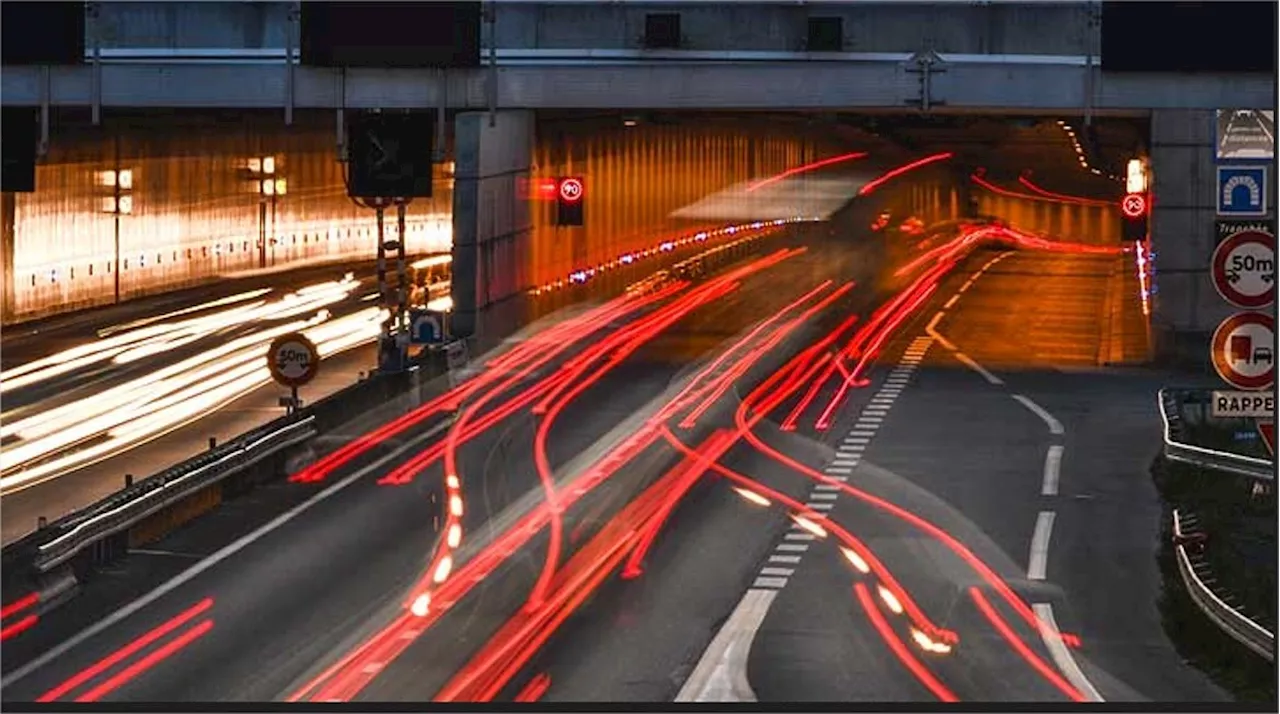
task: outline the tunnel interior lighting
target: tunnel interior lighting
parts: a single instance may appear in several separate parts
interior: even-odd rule
[[[123,190],[131,190],[133,186],[133,171],[125,169],[118,172],[118,187]]]
[[[1148,187],[1147,175],[1145,163],[1141,158],[1134,158],[1127,161],[1126,172],[1126,192],[1130,194],[1136,194],[1145,192]]]
[[[282,196],[287,194],[287,180],[283,178],[279,178],[274,180],[274,191],[275,195]]]
[[[276,167],[276,161],[274,156],[266,156],[261,159],[261,172],[270,175],[275,173]]]
[[[274,195],[275,183],[273,180],[265,179],[260,182],[260,188],[263,195],[269,196]]]

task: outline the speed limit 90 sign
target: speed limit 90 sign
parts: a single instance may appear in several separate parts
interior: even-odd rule
[[[300,333],[290,333],[276,338],[271,344],[267,352],[268,367],[272,377],[279,384],[289,387],[299,387],[309,382],[315,377],[319,367],[320,357],[317,347],[307,337]]]

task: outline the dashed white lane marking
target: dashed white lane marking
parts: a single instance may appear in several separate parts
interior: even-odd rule
[[[819,490],[815,488],[813,493],[811,493],[809,497],[811,501],[820,500],[835,500],[838,496],[838,491],[832,492],[834,491]]]
[[[955,293],[944,305],[944,309],[950,309],[959,299],[961,295],[960,293]]]
[[[833,492],[837,493],[841,490],[837,486],[827,483],[820,483],[814,486],[815,496],[817,493],[828,492]]]
[[[959,351],[954,351],[954,356],[960,361],[974,371],[980,374],[985,380],[994,385],[1004,385],[1003,380],[990,372],[981,365],[964,353]]]
[[[806,508],[821,511],[828,511],[833,509],[835,504],[828,502],[823,502],[819,503],[806,503]]]
[[[804,530],[793,530],[784,535],[785,540],[798,541],[812,541],[816,540],[816,536]],[[795,528],[799,528],[797,525]]]
[[[853,438],[860,437],[869,437],[874,436],[876,430],[864,430],[854,429],[849,432],[848,437],[845,441],[849,441]]]
[[[761,569],[760,574],[763,576],[788,577],[794,573],[794,569],[790,568],[766,567]]]
[[[827,468],[827,472],[830,474],[841,474],[846,475],[852,473],[851,469],[848,468],[838,467]]]
[[[787,581],[787,577],[767,576],[759,576],[753,583],[753,588],[774,590],[778,590],[786,586]]]
[[[776,595],[775,589],[753,589],[748,591],[702,656],[695,668],[676,696],[676,702],[708,702],[757,701],[746,675],[747,658],[756,632],[762,623]]]
[[[407,441],[390,453],[336,482],[268,522],[217,551],[154,589],[57,645],[0,680],[0,689],[10,686],[102,632],[129,617],[281,527],[311,508],[377,471],[412,449],[421,447],[422,440],[432,438],[452,425],[450,421],[445,421],[424,432],[417,438]]]
[[[774,563],[797,564],[801,561],[801,556],[789,555],[783,555],[774,553],[769,557],[768,562]]]
[[[1041,496],[1057,496],[1061,465],[1064,449],[1063,445],[1050,445],[1047,451],[1045,460]]]
[[[1084,673],[1063,641],[1050,603],[1036,603],[1031,606],[1040,623],[1040,635],[1054,662],[1076,689],[1091,701],[1101,702],[1105,700]]]
[[[809,545],[805,543],[783,543],[778,545],[775,549],[777,551],[795,553],[802,553],[808,551]]]
[[[1019,394],[1013,394],[1013,398],[1021,403],[1028,409],[1037,415],[1045,422],[1049,429],[1051,434],[1060,435],[1064,433],[1064,427],[1055,417],[1042,407],[1026,396]]]
[[[1044,580],[1046,576],[1049,546],[1055,515],[1054,511],[1040,511],[1037,517],[1031,543],[1027,577],[1032,580]]]

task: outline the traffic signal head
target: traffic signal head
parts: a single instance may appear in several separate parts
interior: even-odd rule
[[[581,177],[563,177],[558,180],[556,198],[556,224],[563,226],[582,226],[584,222],[583,204],[584,200],[584,184]]]

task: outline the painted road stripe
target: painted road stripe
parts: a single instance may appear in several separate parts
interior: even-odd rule
[[[1031,606],[1040,623],[1040,635],[1057,667],[1072,684],[1079,691],[1090,701],[1103,702],[1105,700],[1084,673],[1063,641],[1050,603],[1037,603]]]
[[[1027,574],[1029,580],[1044,580],[1046,576],[1049,545],[1055,516],[1054,511],[1042,511],[1038,514],[1032,538]]]
[[[953,356],[974,371],[980,374],[985,380],[994,385],[1004,385],[1003,380],[987,370],[981,365],[964,353],[956,351]]]
[[[850,469],[841,467],[829,467],[826,469],[827,473],[842,474],[851,474],[852,472]]]
[[[833,465],[839,467],[848,467],[855,466],[859,463],[857,458],[846,458],[842,459],[838,458],[830,463]],[[857,456],[853,454],[849,454],[850,457]]]
[[[1028,409],[1041,418],[1046,424],[1050,430],[1051,434],[1060,435],[1064,433],[1064,426],[1046,410],[1028,397],[1020,394],[1014,394],[1013,398],[1021,403]]]
[[[769,562],[791,564],[797,564],[801,562],[802,558],[799,556],[775,554],[770,555]]]
[[[789,577],[795,573],[794,569],[789,568],[765,567],[760,570],[760,576],[783,577]]]
[[[785,552],[797,552],[802,553],[807,551],[810,545],[806,543],[782,543],[775,547],[775,550]]]
[[[841,443],[851,445],[864,445],[869,444],[871,438],[867,437],[851,437],[846,439]]]
[[[1048,449],[1045,460],[1043,482],[1041,494],[1045,496],[1054,496],[1058,494],[1061,463],[1064,450],[1063,445],[1051,445]]]
[[[803,530],[794,530],[784,534],[784,539],[795,541],[812,541],[817,539],[813,534]],[[794,525],[791,527],[799,529],[799,526]]]
[[[753,588],[783,589],[787,585],[787,578],[781,577],[762,576],[756,578],[753,584]]]
[[[813,487],[815,492],[835,492],[837,493],[841,490],[837,486],[827,483],[819,483]]]
[[[836,500],[838,496],[838,492],[822,491],[821,492],[814,490],[816,491],[809,496],[810,500]]]
[[[776,595],[773,589],[753,589],[748,591],[700,658],[693,671],[675,697],[676,702],[710,702],[757,701],[746,675],[747,660],[755,634],[763,622]]]
[[[810,509],[821,511],[828,511],[833,509],[835,504],[827,502],[821,503],[806,503],[805,506]]]
[[[855,438],[866,438],[874,436],[876,432],[874,429],[867,430],[859,429],[854,429],[849,432],[845,442]]]

